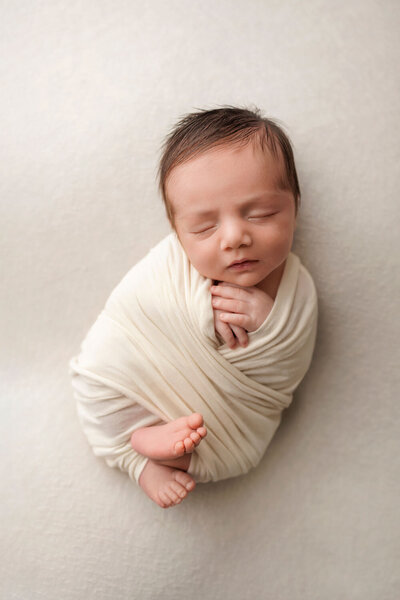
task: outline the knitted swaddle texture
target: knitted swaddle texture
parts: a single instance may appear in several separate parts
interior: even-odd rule
[[[107,463],[128,473],[137,482],[147,460],[130,447],[130,435],[139,427],[169,421],[197,411],[203,415],[208,435],[193,452],[189,472],[197,482],[215,481],[244,474],[258,464],[280,423],[282,412],[291,402],[293,392],[304,376],[311,362],[317,327],[317,294],[311,277],[296,255],[290,252],[272,310],[258,330],[250,333],[248,347],[232,349],[221,343],[215,335],[210,288],[213,282],[199,274],[189,261],[174,231],[163,239],[140,261],[127,274],[112,292],[103,310],[84,339],[79,355],[70,360],[70,370],[80,421],[95,454],[104,457]]]

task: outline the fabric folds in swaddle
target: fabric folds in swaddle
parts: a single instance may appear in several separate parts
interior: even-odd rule
[[[296,255],[290,252],[272,310],[258,330],[249,334],[249,346],[232,350],[217,338],[214,328],[210,289],[212,281],[200,275],[189,261],[174,231],[163,239],[140,261],[127,274],[112,292],[103,310],[89,331],[82,344],[80,353],[70,361],[70,370],[80,421],[95,454],[104,457],[107,463],[129,473],[130,477],[138,481],[147,460],[130,447],[130,435],[139,427],[169,421],[194,412],[202,413],[208,435],[194,450],[188,472],[198,482],[215,481],[244,474],[258,464],[280,423],[282,412],[291,402],[293,392],[304,376],[311,362],[317,327],[317,296],[313,280]]]

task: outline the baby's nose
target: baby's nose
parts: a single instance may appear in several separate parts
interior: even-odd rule
[[[252,242],[249,233],[246,231],[245,224],[241,222],[235,222],[229,224],[224,227],[221,233],[221,249],[225,250],[229,248],[238,248],[243,245],[248,245]]]

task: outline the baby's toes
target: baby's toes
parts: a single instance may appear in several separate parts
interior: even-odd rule
[[[174,452],[175,451],[175,456],[182,456],[185,452],[185,445],[183,441],[180,441],[175,444]]]
[[[196,429],[202,425],[203,425],[203,418],[201,414],[199,413],[194,413],[188,417],[187,422],[189,426],[193,429]]]
[[[168,495],[163,491],[159,491],[158,495],[160,500],[162,503],[162,508],[168,508],[170,505],[171,507],[172,502]]]
[[[165,487],[165,492],[173,504],[179,504],[182,500],[174,489],[170,482],[166,488]]]
[[[201,436],[196,432],[192,432],[190,435],[190,437],[196,445],[198,444],[201,439]]]
[[[170,484],[170,489],[174,491],[176,493],[180,500],[186,497],[187,495],[187,491],[181,484],[176,481],[172,481]]]
[[[198,427],[196,431],[202,438],[206,436],[207,435],[207,431],[205,427]]]
[[[185,448],[187,452],[190,452],[194,447],[194,443],[192,439],[190,438],[185,438],[184,441]]]
[[[174,477],[176,481],[189,491],[193,490],[195,486],[195,482],[190,475],[189,475],[184,471],[180,470],[176,470],[174,474]]]

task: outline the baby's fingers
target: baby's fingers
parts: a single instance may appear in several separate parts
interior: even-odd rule
[[[230,325],[230,327],[234,333],[240,345],[240,346],[245,347],[248,345],[248,336],[246,330],[241,327],[233,325]]]
[[[220,322],[219,326],[218,324],[217,330],[220,335],[225,343],[232,349],[236,348],[237,342],[237,341],[233,333],[231,328],[228,324]]]
[[[214,321],[215,329],[225,343],[233,350],[236,346],[236,339],[233,333],[231,328],[228,323],[224,323],[219,319],[220,311],[214,310]]]
[[[221,311],[228,311],[234,313],[244,313],[248,308],[248,304],[244,303],[243,301],[231,299],[227,299],[219,297],[214,297],[213,295],[212,300],[212,304],[213,308],[216,308]]]
[[[229,323],[230,327],[237,326],[244,329],[248,329],[247,325],[248,325],[249,318],[246,314],[225,313],[221,313],[219,317],[221,321],[225,323]]]

